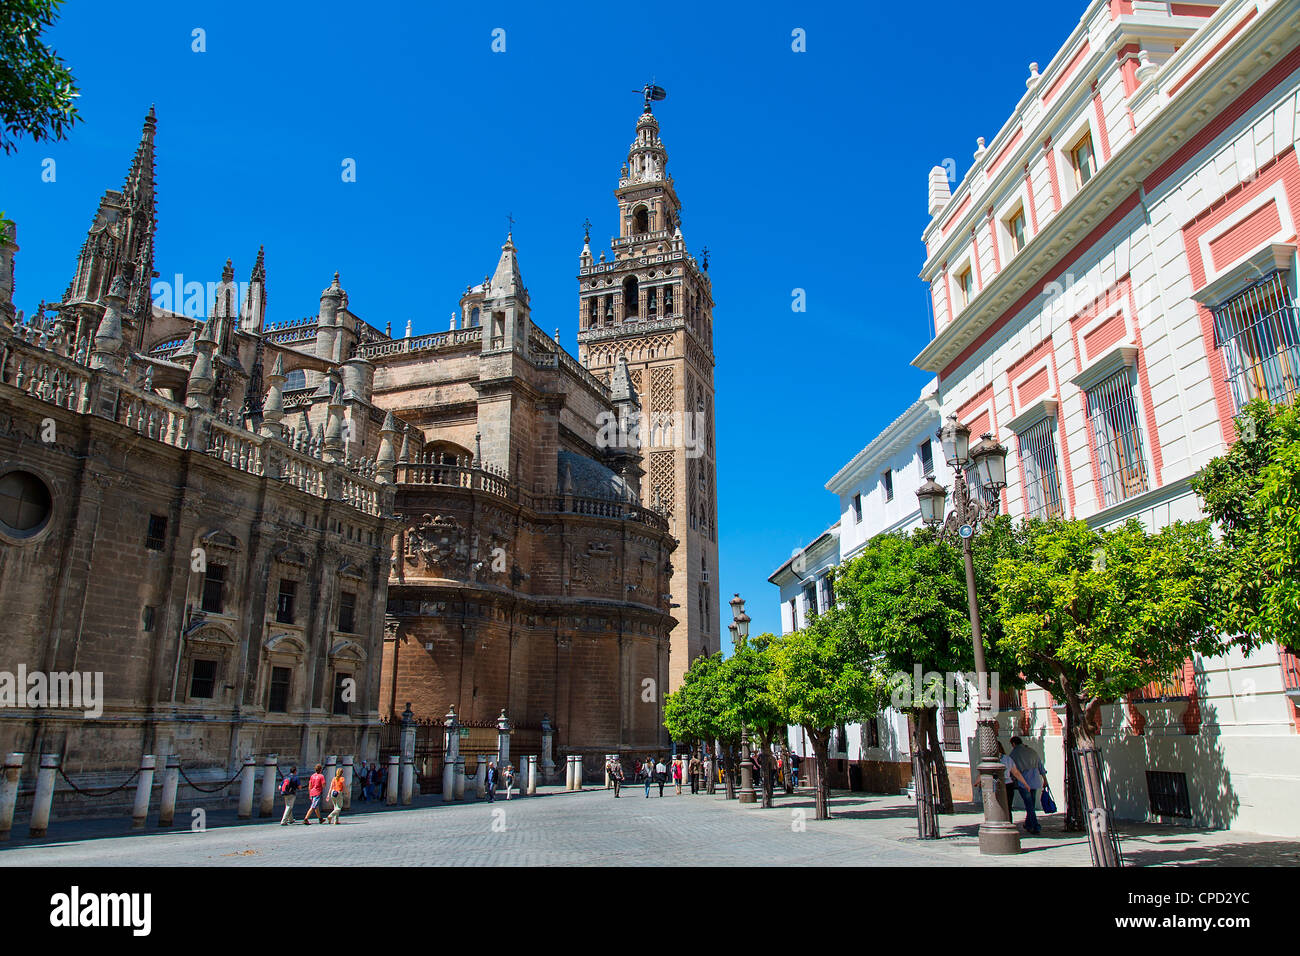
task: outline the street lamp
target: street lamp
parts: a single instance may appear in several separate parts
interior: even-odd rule
[[[944,518],[947,490],[928,475],[916,492],[923,522],[943,537],[959,536],[962,544],[976,673],[980,686],[977,695],[977,738],[984,819],[979,830],[980,853],[994,855],[1018,854],[1021,850],[1019,832],[1012,821],[1003,780],[1004,769],[998,754],[998,728],[991,701],[976,592],[972,552],[972,537],[976,526],[996,516],[1000,491],[1006,487],[1006,448],[986,432],[974,446],[970,446],[970,429],[951,414],[938,433],[946,461],[955,471],[953,511]],[[969,476],[977,485],[977,496],[971,495]]]
[[[738,796],[739,803],[755,803],[757,799],[753,784],[753,776],[750,761],[750,742],[747,728],[741,723],[741,786]],[[747,639],[751,619],[744,611],[744,601],[737,592],[729,603],[733,613],[733,621],[729,626],[735,646]]]

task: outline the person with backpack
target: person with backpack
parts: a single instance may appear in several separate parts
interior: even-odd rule
[[[282,782],[280,790],[284,798],[285,809],[280,825],[288,825],[295,822],[293,811],[296,795],[301,786],[296,771],[296,766],[291,766],[289,773]]]
[[[324,819],[320,814],[320,806],[326,784],[322,765],[317,763],[312,774],[309,778],[308,785],[310,801],[309,809],[302,822],[309,826],[311,817],[314,813],[319,823],[325,823]]]
[[[346,782],[341,765],[336,771],[336,775],[330,785],[330,792],[329,797],[332,807],[327,822],[337,825],[343,804],[346,787]]]

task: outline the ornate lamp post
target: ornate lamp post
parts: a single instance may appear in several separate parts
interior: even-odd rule
[[[1020,838],[1010,814],[997,747],[998,725],[993,713],[976,592],[971,542],[976,525],[996,516],[1000,491],[1006,486],[1006,447],[996,442],[991,434],[985,434],[974,447],[970,447],[970,429],[950,414],[939,434],[946,462],[956,472],[952,511],[944,518],[947,490],[929,475],[917,491],[923,521],[944,538],[960,537],[963,552],[975,664],[980,690],[977,696],[977,737],[984,820],[979,829],[979,846],[982,854],[1005,855],[1020,853]],[[969,484],[972,477],[979,491],[978,497],[972,496]]]
[[[738,796],[739,803],[755,803],[757,799],[753,784],[749,736],[747,728],[742,724],[741,731],[741,765],[740,770],[741,786]],[[737,592],[729,603],[733,612],[733,622],[728,626],[733,640],[733,647],[738,647],[740,643],[747,639],[751,618],[744,612],[744,601]]]

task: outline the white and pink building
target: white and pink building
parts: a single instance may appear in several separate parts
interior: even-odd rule
[[[1296,308],[1296,218],[1300,213],[1300,4],[1291,0],[1206,0],[1184,3],[1149,0],[1092,0],[1074,32],[1041,71],[1032,65],[1026,91],[1000,132],[979,144],[972,166],[953,192],[943,167],[931,171],[924,279],[930,285],[936,334],[913,363],[937,375],[940,413],[956,413],[977,435],[990,431],[1010,448],[1004,509],[1015,516],[1062,514],[1109,527],[1135,516],[1152,527],[1201,515],[1188,481],[1235,438],[1234,417],[1241,402],[1257,395],[1290,402],[1300,390],[1300,323]],[[1116,813],[1126,819],[1158,818],[1300,837],[1295,805],[1300,786],[1300,667],[1272,644],[1252,656],[1189,660],[1181,673],[1103,712],[1103,746]],[[1050,779],[1061,780],[1061,718],[1046,692],[1031,687],[1011,721],[1047,752]]]

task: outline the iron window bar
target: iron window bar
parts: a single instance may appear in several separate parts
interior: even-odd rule
[[[1045,417],[1018,434],[1019,457],[1025,484],[1025,512],[1028,517],[1043,518],[1061,517],[1064,512],[1060,490],[1056,450],[1054,444],[1050,417]]]
[[[1105,506],[1110,506],[1147,490],[1149,486],[1141,431],[1135,404],[1129,368],[1125,367],[1112,375],[1087,392],[1090,428],[1100,476],[1100,482]]]
[[[1237,411],[1251,399],[1262,398],[1276,404],[1293,402],[1300,388],[1300,319],[1283,274],[1279,271],[1274,271],[1213,310],[1215,346],[1223,351],[1227,380],[1231,387]]]

